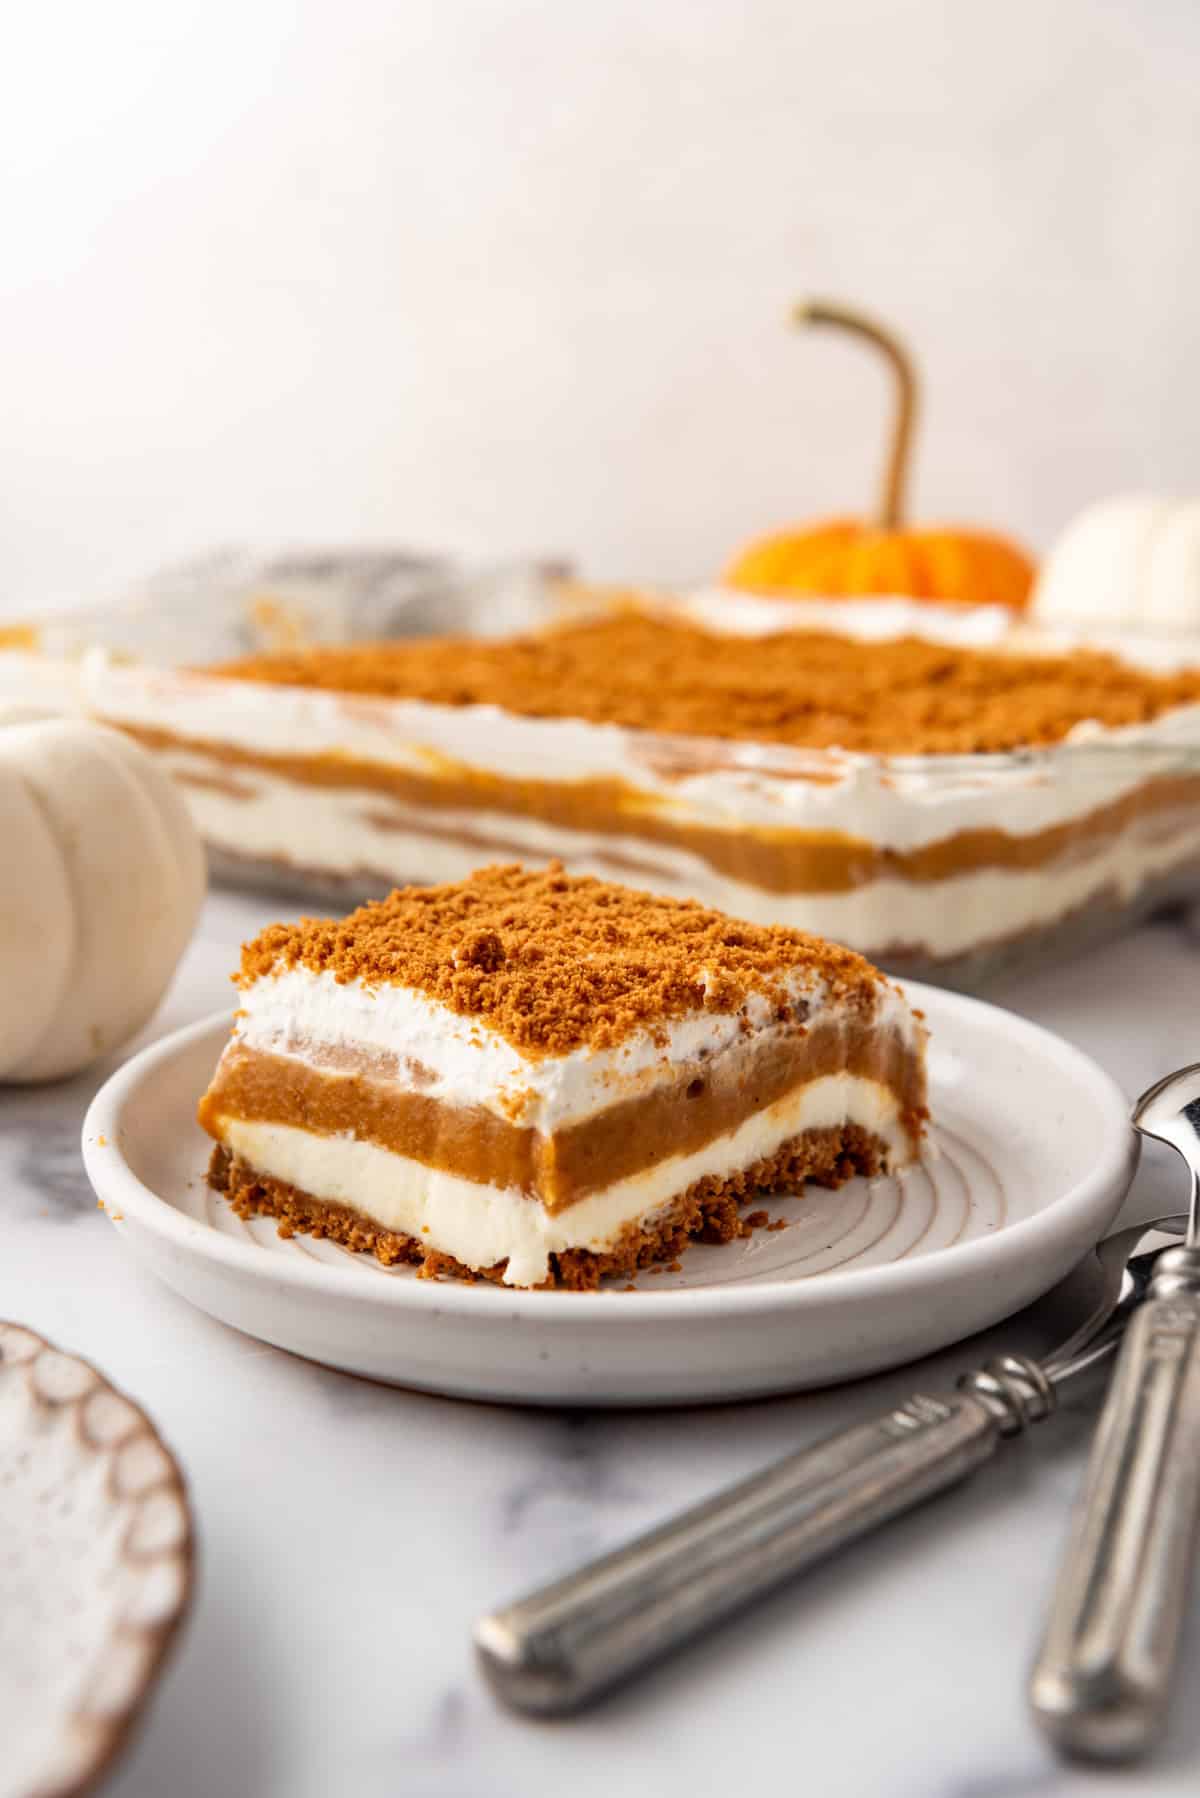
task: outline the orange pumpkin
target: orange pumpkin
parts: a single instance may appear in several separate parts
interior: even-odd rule
[[[896,395],[895,419],[878,512],[873,522],[841,517],[766,537],[751,544],[737,556],[724,574],[725,585],[761,594],[794,597],[906,596],[922,600],[970,604],[999,603],[1020,610],[1028,603],[1035,570],[1032,561],[1018,546],[997,534],[954,527],[912,528],[904,523],[904,500],[917,405],[917,380],[912,360],[902,345],[888,331],[854,311],[824,302],[804,302],[794,310],[794,321],[804,326],[832,326],[865,338],[883,353],[893,370]]]

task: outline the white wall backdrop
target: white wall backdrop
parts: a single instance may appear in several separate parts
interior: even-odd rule
[[[0,85],[0,605],[11,611],[102,594],[167,559],[224,541],[366,536],[486,554],[569,551],[595,576],[703,577],[749,532],[823,509],[855,509],[874,490],[883,394],[879,373],[854,346],[786,332],[785,307],[805,289],[860,302],[894,321],[921,350],[927,386],[915,497],[925,514],[994,521],[1040,544],[1089,496],[1133,485],[1200,491],[1200,6],[1187,0],[436,0],[43,1],[9,22]]]

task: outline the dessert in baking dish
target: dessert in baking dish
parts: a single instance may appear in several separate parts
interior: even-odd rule
[[[483,860],[562,858],[571,869],[698,898],[751,921],[792,925],[850,945],[894,970],[952,970],[958,961],[1156,895],[1200,866],[1200,673],[1151,674],[1104,655],[1013,653],[906,639],[868,644],[829,634],[730,637],[633,611],[509,641],[432,639],[251,659],[196,675],[110,666],[93,684],[93,705],[160,753],[184,787],[219,866],[252,874],[283,873],[357,896],[408,880],[458,880]]]
[[[792,930],[743,924],[700,906],[566,874],[556,864],[541,872],[493,866],[454,886],[404,889],[339,921],[273,926],[244,948],[239,980],[241,1011],[198,1115],[217,1143],[210,1178],[243,1214],[260,1212],[391,1261],[421,1261],[424,1271],[579,1289],[678,1253],[694,1235],[725,1241],[741,1233],[740,1202],[764,1187],[842,1183],[853,1175],[902,1166],[917,1155],[925,1111],[924,1030],[900,992],[859,956]]]

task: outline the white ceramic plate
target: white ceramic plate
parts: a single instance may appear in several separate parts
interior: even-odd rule
[[[640,1405],[731,1399],[828,1384],[904,1363],[988,1326],[1036,1299],[1067,1272],[1112,1221],[1132,1179],[1137,1153],[1121,1092],[1088,1058],[1038,1026],[978,1001],[910,983],[906,991],[929,1019],[933,1136],[926,1162],[903,1176],[762,1202],[780,1227],[728,1245],[687,1249],[680,1274],[643,1273],[634,1292],[520,1292],[489,1285],[424,1280],[319,1240],[280,1237],[268,1218],[242,1222],[204,1183],[210,1145],[193,1114],[230,1027],[224,1015],[183,1030],[136,1056],[97,1094],[84,1125],[83,1155],[96,1192],[135,1253],[179,1293],[218,1319],[292,1352],[356,1374],[441,1393],[523,1403]]]

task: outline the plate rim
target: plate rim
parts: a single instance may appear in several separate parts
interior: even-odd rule
[[[1137,1170],[1140,1142],[1128,1120],[1128,1102],[1114,1079],[1088,1054],[1048,1028],[992,1002],[914,981],[897,982],[910,1002],[933,1019],[939,1012],[1015,1032],[1044,1057],[1053,1058],[1091,1091],[1113,1122],[1087,1173],[1047,1206],[986,1236],[932,1250],[920,1257],[867,1268],[835,1269],[808,1277],[636,1292],[638,1320],[684,1322],[837,1305],[851,1295],[864,1304],[937,1283],[947,1265],[966,1280],[974,1267],[984,1273],[1004,1251],[1021,1256],[1055,1239],[1070,1221],[1094,1208],[1101,1193],[1116,1185],[1120,1192],[1098,1232],[1117,1214]],[[185,1214],[140,1179],[119,1145],[123,1110],[162,1065],[190,1052],[200,1039],[229,1033],[231,1014],[223,1009],[167,1034],[131,1057],[106,1080],[91,1100],[84,1120],[81,1146],[87,1176],[119,1234],[132,1221],[181,1248],[239,1272],[335,1298],[351,1297],[372,1310],[408,1309],[436,1314],[530,1314],[545,1322],[610,1318],[614,1300],[631,1296],[614,1289],[589,1292],[511,1288],[487,1282],[402,1280],[376,1281],[351,1289],[344,1269],[304,1258],[264,1260],[261,1250]]]

